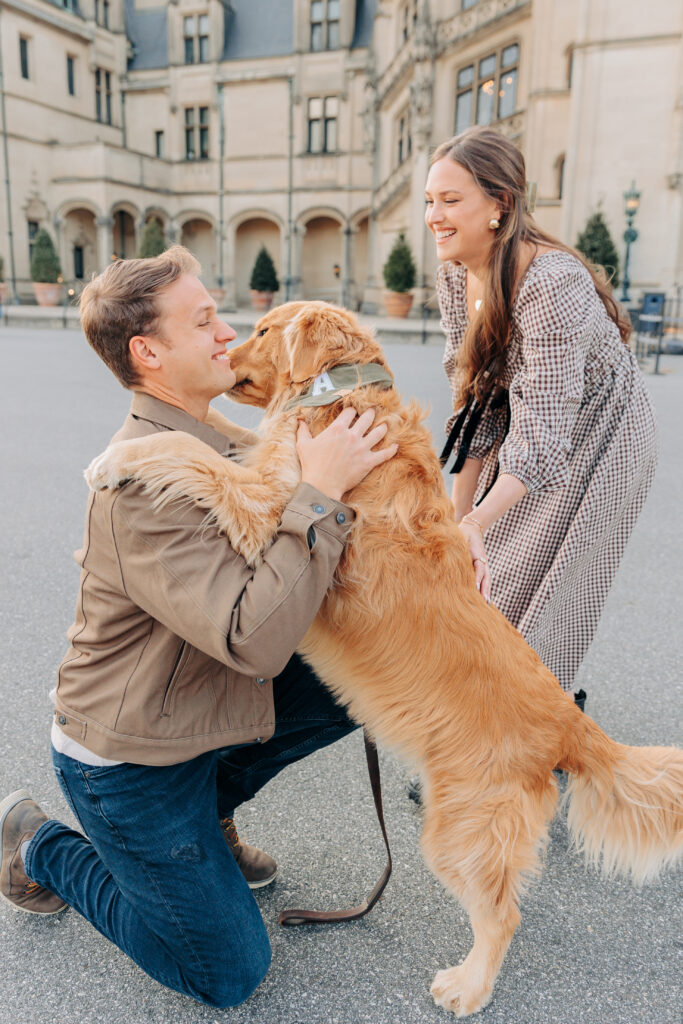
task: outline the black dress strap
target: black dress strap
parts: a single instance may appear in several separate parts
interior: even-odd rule
[[[481,403],[473,397],[459,413],[454,423],[440,457],[442,468],[446,465],[461,434],[462,435],[450,473],[459,473],[462,469],[468,456],[471,444],[482,417],[490,402],[492,412],[506,405],[507,409],[504,437],[509,429],[510,415],[507,389],[499,388],[494,392],[490,392]]]

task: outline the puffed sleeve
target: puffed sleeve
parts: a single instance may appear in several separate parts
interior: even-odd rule
[[[500,472],[510,474],[521,480],[530,492],[561,490],[568,482],[572,430],[582,399],[584,388],[584,367],[589,334],[588,327],[595,303],[600,301],[588,271],[577,261],[569,257],[550,268],[543,268],[529,275],[520,292],[515,317],[521,337],[522,365],[509,383],[510,427],[499,453]]]
[[[450,386],[454,412],[445,423],[445,434],[449,434],[458,413],[458,384],[457,355],[468,325],[464,294],[464,268],[446,262],[438,268],[436,278],[436,290],[441,316],[440,325],[446,338],[443,365]],[[491,449],[502,431],[505,417],[503,409],[492,411],[488,406],[483,414],[469,447],[469,457],[474,458],[483,458]]]

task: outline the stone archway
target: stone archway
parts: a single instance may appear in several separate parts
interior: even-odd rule
[[[113,255],[121,259],[129,259],[135,257],[137,244],[136,233],[136,219],[128,210],[121,208],[112,210],[112,231]]]
[[[61,252],[63,277],[65,281],[88,281],[93,274],[98,272],[98,228],[95,215],[90,209],[77,207],[72,209],[63,216],[61,228]]]
[[[182,225],[180,244],[187,248],[201,264],[201,279],[207,288],[215,288],[217,276],[216,257],[216,246],[213,225],[207,220],[198,216],[184,221]]]
[[[237,228],[235,236],[235,267],[236,301],[238,307],[250,307],[249,283],[254,264],[260,248],[264,246],[273,260],[281,287],[283,286],[283,277],[281,263],[281,250],[280,229],[273,221],[258,216],[242,221]]]
[[[305,223],[305,232],[302,243],[301,268],[301,297],[307,300],[322,300],[337,303],[341,302],[343,263],[342,240],[342,228],[339,222],[331,217],[321,215],[313,217]]]

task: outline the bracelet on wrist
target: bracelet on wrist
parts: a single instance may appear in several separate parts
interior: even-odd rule
[[[463,523],[476,526],[479,530],[483,539],[484,529],[481,523],[471,512],[463,516],[460,522]]]

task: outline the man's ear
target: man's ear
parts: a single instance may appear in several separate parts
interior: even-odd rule
[[[157,351],[157,345],[149,338],[145,336],[137,335],[129,339],[129,349],[134,366],[140,371],[148,371],[158,369],[161,364]]]
[[[343,312],[332,308],[323,308],[313,306],[303,309],[288,326],[284,333],[285,346],[289,360],[289,375],[292,382],[300,383],[316,376],[329,363],[330,357],[343,351],[345,347],[344,342],[350,326]]]

